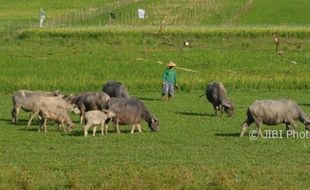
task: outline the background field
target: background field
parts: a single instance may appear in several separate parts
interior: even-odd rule
[[[60,1],[58,0],[50,2],[44,0],[34,1],[32,0],[27,2],[15,0],[10,1],[4,0],[0,0],[0,20],[1,28],[13,28],[38,27],[39,23],[39,9],[43,8],[46,13],[45,27],[68,27],[85,26],[83,27],[112,25],[149,26],[159,25],[170,26],[267,26],[271,25],[296,26],[309,26],[310,12],[309,14],[310,2],[306,0],[276,0],[272,1],[266,0],[236,0],[232,1],[228,0],[158,0],[155,2],[151,0],[95,0],[83,1],[79,0],[71,1]],[[137,19],[137,8],[141,8],[146,10],[146,20],[141,20]],[[115,19],[110,17],[110,13],[115,14]]]
[[[76,1],[72,4],[67,1],[56,1],[51,4],[45,1],[29,1],[25,4],[18,1],[6,1],[1,3],[0,62],[0,106],[0,189],[309,189],[309,139],[286,138],[250,140],[247,133],[243,139],[238,137],[240,127],[245,118],[246,109],[254,101],[258,99],[290,98],[299,103],[306,113],[310,113],[309,89],[310,85],[310,69],[309,64],[310,54],[308,1],[272,1],[279,6],[269,5],[269,1],[240,0],[233,3],[227,0],[209,1],[167,1],[161,0],[156,3],[152,1]],[[38,133],[36,121],[29,129],[25,126],[28,115],[21,110],[20,121],[17,125],[11,125],[11,94],[18,89],[41,90],[60,90],[65,94],[75,94],[86,91],[101,91],[101,85],[108,80],[118,80],[126,84],[131,95],[142,100],[147,106],[160,120],[161,132],[151,133],[143,122],[143,134],[129,135],[129,126],[121,127],[122,135],[115,134],[111,126],[108,136],[103,137],[98,133],[96,137],[84,138],[77,116],[71,115],[77,125],[75,130],[69,134],[58,132],[52,122],[48,127],[48,133]],[[236,107],[236,117],[214,117],[211,106],[204,97],[199,97],[203,92],[207,83],[217,79],[224,83]],[[160,102],[161,74],[168,60],[174,60],[178,66],[195,70],[200,73],[186,72],[178,69],[178,81],[180,88],[171,102]],[[45,8],[48,15],[47,28],[36,29],[37,12],[40,7]],[[135,10],[140,6],[149,12],[148,19],[141,21],[136,20]],[[284,53],[280,55],[276,53],[272,35],[276,31],[280,37],[280,48]],[[270,127],[264,125],[264,129],[284,130],[284,125]],[[116,13],[117,19],[113,20],[108,16],[111,11]],[[298,122],[298,132],[304,132],[304,126]],[[189,47],[182,46],[185,40],[192,42]],[[279,12],[273,17],[269,16],[272,11]],[[159,17],[151,16],[155,12]],[[254,125],[248,130],[255,130]],[[211,13],[205,15],[207,9]],[[289,8],[287,12],[281,10]]]
[[[200,74],[180,71],[179,78],[182,90],[190,91],[195,90],[203,91],[208,82],[214,80],[223,81],[229,88],[276,89],[308,89],[310,80],[308,63],[309,57],[309,43],[307,31],[283,32],[281,47],[285,52],[282,58],[275,51],[275,46],[271,36],[272,31],[265,30],[257,33],[245,29],[233,31],[225,30],[205,31],[187,32],[168,30],[161,34],[156,36],[157,30],[131,31],[113,29],[83,30],[63,29],[65,30],[50,30],[44,31],[36,30],[23,32],[13,40],[7,38],[8,44],[1,47],[4,54],[0,55],[4,66],[11,69],[0,70],[3,83],[2,92],[11,92],[19,88],[33,89],[37,88],[50,89],[59,88],[71,92],[75,92],[83,90],[100,90],[102,83],[106,80],[116,80],[125,81],[130,89],[154,90],[160,88],[162,71],[169,60],[174,60],[182,67],[198,70]],[[183,40],[193,41],[190,48],[183,47]],[[52,68],[55,72],[49,72]],[[299,37],[289,37],[290,35]]]

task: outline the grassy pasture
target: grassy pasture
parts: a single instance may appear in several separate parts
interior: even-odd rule
[[[238,138],[240,126],[245,118],[246,109],[254,100],[261,99],[289,98],[298,102],[306,113],[310,113],[309,91],[310,83],[310,60],[309,1],[270,0],[191,0],[123,1],[100,0],[50,1],[39,0],[15,1],[0,1],[0,82],[0,129],[0,189],[309,189],[309,139],[285,138],[251,140],[247,135],[243,138]],[[131,95],[142,99],[147,106],[160,120],[161,131],[157,133],[149,132],[145,123],[142,124],[143,134],[129,135],[130,126],[121,127],[122,134],[118,135],[110,128],[108,136],[103,137],[98,133],[96,137],[83,138],[83,126],[78,123],[78,116],[71,115],[76,123],[76,129],[70,134],[59,133],[53,124],[48,125],[48,133],[38,133],[36,121],[30,128],[25,128],[28,115],[21,110],[20,121],[17,125],[10,124],[11,94],[18,89],[43,90],[59,89],[65,94],[89,91],[100,91],[102,83],[108,80],[118,80],[124,82],[129,89]],[[228,89],[228,94],[236,104],[236,114],[234,118],[222,117],[214,117],[212,107],[205,99],[200,97],[207,83],[214,80],[222,81]],[[160,98],[161,74],[168,60],[174,60],[179,66],[199,71],[201,73],[193,73],[177,70],[180,87],[172,101],[163,103]],[[46,26],[43,30],[31,29],[38,26],[38,9],[43,7],[47,15]],[[279,33],[281,42],[280,49],[284,51],[283,57],[276,54],[272,36],[275,31]],[[149,16],[144,21],[137,20],[136,8],[145,8]],[[264,126],[264,129],[284,130],[284,125],[271,127]],[[182,45],[185,40],[191,41],[191,46],[186,48]],[[116,14],[117,19],[108,18],[110,10]],[[298,132],[304,132],[304,126],[298,122]],[[160,24],[166,26],[162,33],[158,33]],[[104,28],[100,25],[110,25]],[[59,26],[64,28],[53,28]]]
[[[239,128],[245,117],[246,108],[256,99],[279,98],[290,98],[296,100],[306,112],[310,114],[309,89],[309,41],[306,32],[281,32],[281,48],[286,51],[283,58],[276,54],[270,30],[259,33],[239,32],[245,36],[219,30],[203,32],[199,31],[185,32],[167,30],[162,35],[154,35],[157,30],[149,32],[111,29],[94,31],[88,30],[68,29],[70,30],[28,30],[16,36],[5,37],[1,38],[0,57],[2,69],[0,69],[0,102],[1,106],[0,117],[0,189],[165,189],[307,189],[309,185],[309,139],[297,139],[291,138],[250,140],[248,136],[238,139]],[[82,125],[78,124],[74,132],[70,134],[59,133],[52,124],[48,126],[48,133],[37,133],[37,123],[27,129],[25,127],[27,116],[23,111],[20,115],[20,122],[17,126],[10,123],[11,100],[10,95],[17,89],[38,89],[47,90],[58,89],[66,93],[77,93],[85,91],[100,91],[103,82],[110,79],[124,82],[133,96],[141,98],[149,108],[160,120],[161,130],[158,134],[149,132],[144,122],[142,134],[128,135],[129,127],[122,127],[122,135],[115,134],[111,128],[107,137],[100,136],[84,138],[82,134]],[[206,84],[213,80],[223,81],[236,105],[236,114],[235,118],[214,117],[211,105],[203,98],[199,98]],[[200,74],[178,71],[179,83],[181,88],[171,102],[160,102],[160,92],[161,76],[165,63],[172,59],[180,66],[200,71]],[[184,40],[193,41],[190,48],[181,47]],[[284,126],[267,127],[263,129],[283,130]],[[303,125],[299,123],[298,131],[304,131]],[[78,122],[76,115],[72,117]],[[292,65],[291,60],[297,61]]]
[[[301,189],[308,189],[309,165],[307,161],[309,153],[309,139],[295,139],[291,138],[250,140],[247,136],[241,139],[237,137],[240,125],[244,118],[246,107],[256,99],[289,97],[297,100],[309,114],[310,110],[307,91],[281,90],[230,90],[229,94],[234,99],[237,106],[236,118],[214,117],[212,108],[205,99],[197,97],[201,93],[193,92],[188,93],[179,92],[173,101],[166,103],[159,102],[158,92],[148,92],[132,91],[133,95],[142,98],[149,108],[161,119],[161,131],[157,133],[150,133],[144,123],[143,127],[144,133],[129,135],[129,127],[122,127],[122,135],[115,134],[111,128],[109,135],[104,137],[99,134],[95,137],[83,138],[82,133],[82,126],[78,125],[74,132],[66,135],[57,131],[53,125],[48,126],[48,133],[38,133],[36,124],[26,130],[26,114],[22,113],[20,125],[11,125],[9,119],[10,97],[1,95],[1,104],[6,106],[1,112],[1,118],[0,185],[1,189],[15,188],[20,189],[61,189],[65,188],[82,189],[197,189],[205,188],[218,189],[273,189],[278,188]],[[278,126],[271,129],[283,130],[285,126]],[[297,131],[305,131],[300,123]]]

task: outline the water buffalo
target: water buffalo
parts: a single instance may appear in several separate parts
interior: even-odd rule
[[[28,122],[28,126],[30,125],[32,120],[42,109],[42,108],[46,108],[49,110],[64,110],[78,114],[80,113],[79,109],[77,108],[75,104],[72,104],[66,100],[61,97],[57,96],[58,97],[37,97],[37,98],[34,103],[33,108],[33,109],[31,112],[30,117]]]
[[[76,104],[80,111],[80,122],[83,123],[84,115],[86,111],[97,110],[103,110],[106,103],[110,98],[111,97],[107,94],[103,92],[84,92],[86,93],[82,93],[77,96],[70,96],[65,98],[72,102],[70,103]]]
[[[39,108],[39,114],[42,120],[39,126],[39,131],[41,131],[42,124],[44,127],[45,132],[47,132],[46,126],[47,120],[51,120],[56,121],[56,122],[58,125],[58,130],[61,126],[66,133],[67,131],[65,127],[65,123],[67,126],[67,128],[70,132],[74,127],[74,125],[69,115],[67,110],[62,107],[54,106],[56,107],[47,107],[43,106]]]
[[[140,133],[141,132],[141,128],[140,124],[142,120],[145,120],[148,124],[149,128],[153,131],[159,131],[159,122],[157,118],[152,114],[148,111],[144,104],[139,100],[134,98],[111,98],[108,102],[106,108],[114,112],[115,116],[112,120],[116,128],[117,133],[120,133],[119,126],[119,124],[122,125],[132,124],[131,135],[137,127]]]
[[[102,91],[106,93],[111,97],[128,98],[129,98],[129,94],[127,89],[121,82],[111,81],[107,81],[103,86]]]
[[[13,108],[11,113],[12,115],[12,122],[15,123],[18,121],[17,117],[20,110],[21,109],[22,109],[27,112],[29,112],[33,111],[34,107],[34,103],[38,100],[39,97],[42,97],[59,96],[60,94],[59,90],[51,92],[39,91],[19,90],[13,94],[12,98],[13,104]],[[31,123],[31,120],[29,118],[28,125],[28,127]]]
[[[107,134],[107,128],[104,126],[106,125],[105,123],[107,119],[112,119],[115,115],[115,113],[109,110],[102,110],[104,111],[98,110],[93,110],[85,113],[85,121],[86,125],[84,127],[84,136],[87,137],[88,131],[89,128],[93,126],[93,136],[95,136],[97,125],[101,125],[101,133],[102,135]]]
[[[216,116],[219,110],[222,116],[223,110],[229,115],[227,116],[232,116],[234,113],[234,106],[232,102],[227,96],[226,90],[224,86],[221,82],[213,82],[208,84],[205,93],[206,97],[211,104],[212,104],[215,111],[215,114]]]
[[[243,124],[241,128],[240,137],[243,136],[247,128],[255,121],[259,135],[262,136],[261,127],[262,124],[271,125],[275,125],[285,123],[286,125],[286,129],[289,130],[289,124],[295,129],[297,125],[296,125],[295,121],[298,120],[304,123],[306,129],[310,131],[310,119],[299,106],[295,101],[289,100],[284,99],[282,100],[265,100],[255,101],[247,110],[247,117]]]

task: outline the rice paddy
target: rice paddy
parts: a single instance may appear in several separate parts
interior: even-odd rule
[[[216,1],[207,0],[199,1],[161,1],[157,4],[153,1],[90,1],[76,1],[74,5],[65,1],[57,2],[52,5],[44,1],[30,1],[26,4],[12,0],[1,7],[0,22],[4,23],[0,29],[0,82],[0,189],[309,189],[309,138],[296,138],[292,137],[251,139],[249,133],[256,128],[252,125],[242,139],[238,137],[241,125],[244,120],[247,107],[257,99],[277,99],[286,98],[295,100],[308,115],[310,111],[309,91],[310,85],[310,43],[307,11],[303,11],[308,3],[302,0],[296,3],[290,1],[276,2],[280,7],[269,7],[267,1],[239,0],[229,5],[226,0]],[[21,110],[18,125],[12,125],[10,112],[12,108],[11,95],[19,89],[38,90],[59,90],[65,94],[75,94],[88,91],[101,91],[102,84],[110,79],[123,82],[128,88],[131,95],[140,99],[159,118],[161,131],[157,133],[150,132],[145,122],[142,125],[143,132],[130,135],[130,126],[122,126],[120,136],[110,126],[108,136],[83,136],[83,125],[79,124],[78,116],[71,115],[76,125],[74,132],[66,134],[58,131],[53,123],[48,124],[48,133],[38,132],[38,124],[35,119],[31,127],[25,127],[29,115]],[[216,117],[210,103],[203,97],[198,97],[204,93],[206,84],[215,80],[223,82],[236,108],[235,116],[231,119],[225,115]],[[179,88],[171,101],[161,103],[161,76],[166,64],[171,59],[180,67],[196,71],[192,72],[177,70]],[[43,29],[36,28],[37,11],[42,5],[50,17]],[[268,16],[271,11],[284,9],[291,6],[293,11],[299,10],[300,14],[286,15],[288,20],[282,20],[280,13],[274,19]],[[149,18],[143,21],[136,20],[136,7],[147,9]],[[272,35],[276,31],[279,35],[281,53],[277,52]],[[282,131],[286,128],[282,125],[277,126],[263,126],[264,130]],[[110,20],[109,14],[113,10],[119,19]],[[298,132],[305,133],[303,123],[298,123]],[[72,19],[71,24],[63,21],[67,14]],[[83,18],[82,12],[89,12],[90,8],[94,11]],[[257,16],[263,7],[266,14]],[[188,46],[184,46],[184,41],[190,42]],[[158,18],[152,15],[158,12]],[[205,15],[207,9],[211,14]]]

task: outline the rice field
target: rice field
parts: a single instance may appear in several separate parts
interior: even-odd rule
[[[307,30],[300,29],[278,30],[281,35],[280,47],[285,53],[281,56],[276,53],[271,30],[218,29],[185,31],[171,28],[160,33],[154,28],[146,29],[114,28],[103,29],[86,29],[24,30],[12,35],[2,35],[1,55],[0,88],[1,103],[0,120],[1,133],[0,138],[0,189],[207,189],[276,189],[280,188],[299,189],[307,189],[309,176],[307,160],[309,152],[309,139],[287,138],[250,140],[248,133],[255,128],[251,127],[244,138],[238,138],[240,125],[245,118],[246,108],[257,99],[268,99],[289,98],[298,102],[306,113],[310,113],[309,100],[309,43]],[[131,95],[142,100],[159,119],[161,129],[160,133],[151,133],[143,122],[143,134],[128,135],[129,125],[121,128],[123,134],[117,135],[111,127],[108,136],[103,137],[98,133],[96,137],[83,138],[83,125],[78,124],[78,116],[71,115],[77,125],[73,133],[67,134],[57,131],[53,123],[49,124],[47,133],[37,132],[38,123],[34,122],[33,126],[26,128],[27,113],[21,112],[19,125],[12,125],[10,117],[11,105],[11,94],[18,89],[41,90],[60,90],[66,94],[75,94],[87,91],[101,91],[101,85],[108,80],[122,81],[128,88]],[[223,117],[214,117],[212,107],[205,99],[199,97],[203,92],[207,83],[217,79],[224,83],[236,107],[236,114],[234,118]],[[177,70],[180,88],[171,102],[160,102],[161,74],[168,60],[173,60],[181,67],[200,72],[196,73]],[[284,130],[284,125],[272,127],[264,126],[264,130]],[[297,131],[304,132],[304,126],[299,122]],[[182,46],[185,39],[191,43],[189,47]]]
[[[214,80],[221,80],[229,87],[235,89],[241,88],[260,89],[309,89],[309,43],[307,30],[297,29],[286,32],[282,29],[277,30],[281,35],[281,48],[285,53],[279,56],[275,51],[275,46],[272,36],[272,30],[247,30],[243,29],[229,30],[222,29],[214,30],[186,32],[174,30],[167,30],[159,35],[157,30],[118,30],[114,28],[108,29],[81,30],[77,29],[41,30],[27,30],[23,31],[12,39],[5,39],[12,43],[2,46],[4,54],[2,55],[3,65],[11,69],[2,70],[0,75],[4,85],[0,87],[3,92],[11,92],[19,88],[41,88],[45,89],[58,88],[63,88],[73,92],[82,89],[98,89],[98,84],[109,79],[126,81],[129,88],[138,89],[142,88],[148,90],[156,89],[161,82],[160,76],[166,62],[173,59],[181,67],[192,69],[201,72],[197,73],[179,71],[181,88],[185,91],[203,90],[207,82]],[[184,40],[192,41],[190,47],[183,47]],[[46,75],[47,70],[56,70]],[[37,81],[33,87],[32,81]]]
[[[238,137],[241,125],[245,118],[246,108],[258,99],[280,99],[285,98],[295,100],[309,116],[310,112],[309,94],[310,90],[310,33],[308,25],[308,1],[273,1],[273,6],[269,6],[271,1],[240,0],[232,2],[227,0],[137,1],[111,1],[107,0],[73,1],[26,1],[0,1],[0,66],[0,106],[0,189],[222,189],[309,189],[309,136],[290,137],[279,135],[286,129],[284,125],[262,127],[266,134],[271,130],[278,135],[257,139],[250,136],[255,126],[250,127],[243,138]],[[109,80],[121,81],[127,86],[131,95],[140,99],[160,121],[160,133],[150,132],[146,123],[142,123],[143,132],[130,135],[130,126],[122,126],[120,136],[110,126],[108,136],[101,136],[100,131],[94,136],[83,137],[83,125],[79,124],[79,116],[71,114],[77,128],[71,133],[58,132],[54,123],[49,123],[47,133],[39,132],[36,118],[31,127],[26,127],[28,113],[21,111],[18,124],[11,124],[12,94],[19,89],[38,90],[59,90],[66,95],[89,91],[101,91],[102,84]],[[225,115],[216,117],[211,105],[204,97],[200,97],[208,83],[215,80],[222,81],[235,105],[235,116],[230,118]],[[194,71],[177,70],[179,88],[171,101],[161,103],[161,76],[166,64],[170,60],[175,61],[179,67]],[[39,7],[45,8],[48,18],[43,29],[36,28]],[[136,20],[136,8],[145,8],[148,14],[146,20]],[[275,31],[280,37],[279,51],[277,53],[273,35]],[[297,131],[300,135],[305,133],[304,125],[299,121]],[[110,12],[116,13],[116,19],[111,19]],[[290,7],[293,15],[285,14]],[[274,17],[270,16],[272,12],[278,13]],[[190,46],[183,46],[186,40]]]
[[[289,1],[291,0],[278,0],[274,1],[262,0],[258,1],[254,0],[237,0],[233,1],[225,0],[185,0],[181,1],[175,0],[159,0],[155,1],[147,0],[132,0],[128,1],[120,0],[115,1],[107,0],[95,0],[85,1],[75,0],[73,4],[71,1],[53,1],[52,3],[44,0],[26,2],[13,0],[0,2],[0,21],[2,28],[8,28],[14,30],[25,28],[37,28],[39,23],[39,9],[42,8],[46,11],[46,20],[43,26],[48,28],[61,27],[88,27],[117,26],[117,25],[128,26],[196,26],[194,27],[205,26],[209,27],[216,26],[249,26],[254,27],[265,26],[295,26],[300,27],[305,26],[309,27],[309,18],[310,16],[308,12],[309,2],[305,0]],[[142,20],[138,19],[137,12],[138,8],[146,10],[146,18]],[[111,13],[114,15],[112,18]]]

